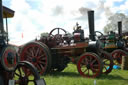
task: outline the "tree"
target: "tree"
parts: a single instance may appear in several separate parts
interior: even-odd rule
[[[117,13],[113,15],[108,18],[108,23],[104,28],[104,33],[109,33],[107,32],[112,31],[117,32],[118,30],[118,21],[122,21],[122,29],[123,31],[128,29],[128,16],[124,15],[126,14],[121,13]]]

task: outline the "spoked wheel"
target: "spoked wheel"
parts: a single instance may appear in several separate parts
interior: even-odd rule
[[[12,78],[14,81],[15,85],[37,85],[37,80],[40,80],[40,78],[39,74],[37,70],[31,63],[24,61],[21,62],[20,61],[16,68],[13,74],[13,78]],[[44,79],[42,79],[41,82],[43,82],[43,85],[46,85]]]
[[[79,72],[81,76],[85,77],[94,78],[100,76],[100,75],[102,72],[102,64],[100,59],[96,54],[92,53],[83,53],[85,54],[81,55],[79,60],[78,61],[77,66],[78,72]]]
[[[102,73],[107,74],[108,74],[112,71],[113,67],[113,63],[114,65],[113,60],[113,59],[111,55],[112,54],[107,53],[109,52],[102,51],[102,53],[100,55],[101,58],[103,63],[103,68]]]
[[[48,70],[49,72],[49,70],[51,66],[51,56],[48,55],[50,55],[46,47],[41,44],[42,43],[36,42],[31,42],[27,44],[26,44],[22,49],[20,56],[21,60],[22,61],[26,60],[30,62],[36,67],[37,67],[38,70],[40,74],[45,74]]]
[[[114,62],[115,65],[117,61],[118,64],[122,64],[122,56],[128,56],[126,52],[120,49],[116,49],[118,50],[115,50],[111,53],[113,58],[116,62]]]
[[[46,44],[43,43],[38,41],[39,44],[45,48],[43,49],[45,49],[48,56],[48,63],[49,61],[48,66],[48,70],[45,72],[49,72],[51,68],[52,62],[52,57],[51,52],[49,48]]]

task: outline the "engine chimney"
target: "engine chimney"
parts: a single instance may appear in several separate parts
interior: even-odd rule
[[[3,33],[3,11],[2,0],[0,0],[0,33]]]
[[[90,10],[92,11],[88,11],[88,18],[89,30],[89,34],[90,32],[89,37],[92,41],[95,41],[95,36],[94,23],[94,11]]]
[[[119,36],[122,36],[122,21],[119,21],[118,24],[118,30]]]

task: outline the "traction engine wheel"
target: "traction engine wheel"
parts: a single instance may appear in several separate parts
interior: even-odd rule
[[[15,83],[14,81],[15,85],[37,85],[37,80],[40,80],[40,78],[39,74],[37,70],[32,64],[27,61],[23,61],[19,62],[19,63],[16,68],[13,74],[13,78],[11,79],[14,79]],[[43,83],[43,85],[46,85],[45,81],[43,80],[45,79],[41,79],[41,80]]]
[[[1,63],[3,67],[6,71],[13,71],[16,67],[19,60],[15,49],[13,46],[9,45],[5,46],[2,50],[1,57]]]
[[[102,73],[107,74],[108,74],[112,71],[113,67],[113,63],[114,65],[113,60],[113,59],[111,55],[112,54],[107,53],[109,52],[102,51],[101,55],[100,56],[102,60],[103,64],[103,68]]]
[[[115,61],[119,64],[122,64],[122,56],[128,56],[126,52],[120,49],[116,49],[118,50],[115,50],[111,53],[114,60],[117,60]]]
[[[45,44],[41,42],[38,41],[38,43],[42,45],[45,49],[47,51],[48,59],[49,64],[47,72],[49,72],[51,68],[52,62],[52,57],[49,47]]]
[[[36,67],[37,67],[38,70],[40,74],[44,74],[48,71],[50,70],[51,64],[51,57],[49,53],[47,48],[39,42],[31,42],[27,44],[22,48],[20,55],[20,57],[21,61],[22,61],[26,60],[30,62]]]
[[[78,72],[79,72],[81,76],[86,77],[92,78],[99,77],[102,72],[102,64],[100,59],[99,56],[98,56],[94,53],[86,52],[88,53],[85,53],[81,55],[79,60],[78,61],[77,66]]]

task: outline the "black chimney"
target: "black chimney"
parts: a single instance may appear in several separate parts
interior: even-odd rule
[[[119,21],[118,24],[118,30],[119,36],[122,36],[122,21]]]
[[[95,41],[95,36],[94,23],[94,11],[90,10],[92,11],[88,11],[88,18],[89,30],[89,34],[90,32],[89,37],[92,41]]]
[[[2,0],[0,0],[0,33],[3,33],[3,11]]]

